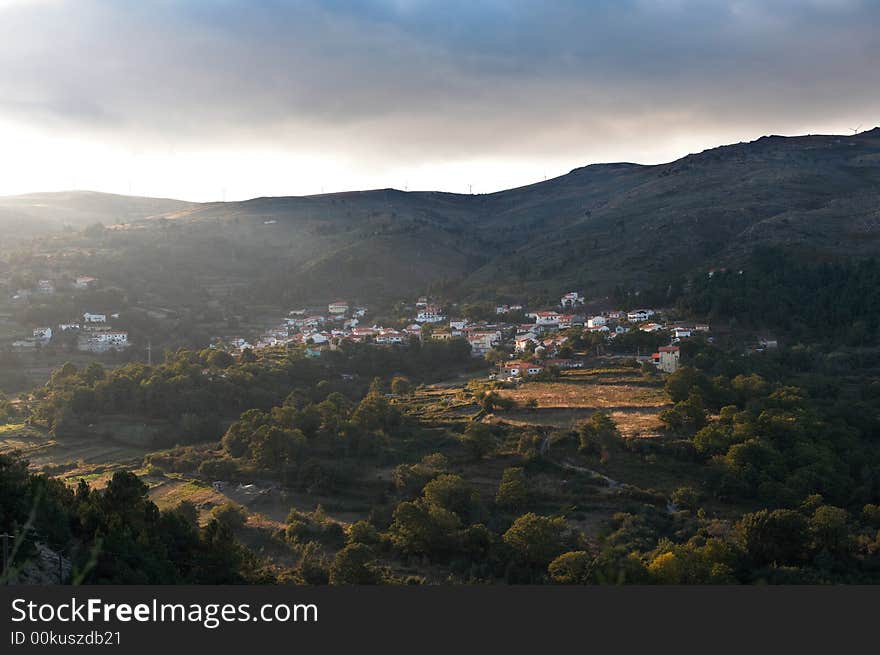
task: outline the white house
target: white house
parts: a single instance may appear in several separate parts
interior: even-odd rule
[[[409,340],[409,336],[402,332],[392,329],[385,330],[381,330],[378,335],[375,336],[375,342],[378,344],[398,344],[407,343]]]
[[[443,315],[441,306],[434,304],[427,304],[424,308],[420,309],[415,320],[419,323],[436,323],[444,321],[447,318]]]
[[[331,302],[328,306],[328,311],[330,314],[339,315],[346,314],[349,310],[349,304],[345,301],[338,300],[340,301]]]
[[[693,332],[691,328],[683,327],[677,327],[673,329],[673,338],[676,339],[688,338],[691,337]]]
[[[90,332],[87,336],[81,337],[78,346],[79,350],[94,352],[105,352],[111,349],[120,349],[128,347],[128,332],[120,330],[102,330],[100,331]]]
[[[512,361],[503,363],[503,371],[510,377],[523,376],[527,375],[529,376],[538,374],[544,370],[544,366],[536,363],[528,363],[520,361]]]
[[[558,327],[560,320],[560,314],[554,311],[541,311],[535,313],[536,325],[548,327]]]
[[[580,325],[584,325],[585,321],[583,316],[575,314],[560,314],[558,325],[560,329],[567,329],[574,326]]]
[[[680,358],[680,350],[678,346],[663,346],[658,349],[658,352],[652,355],[653,362],[659,369],[667,373],[673,373],[679,368]]]
[[[630,311],[627,315],[627,319],[631,322],[641,322],[646,321],[655,314],[654,310],[650,309],[637,309]]]
[[[482,330],[478,331],[473,331],[466,337],[471,347],[473,356],[483,356],[495,345],[501,341],[501,332],[496,330]]]
[[[584,298],[579,292],[573,291],[562,296],[560,304],[564,308],[572,308],[584,304]]]
[[[63,332],[71,331],[75,331],[80,329],[80,323],[70,322],[68,323],[63,323],[59,324],[59,329]]]
[[[496,315],[501,315],[513,312],[523,311],[523,306],[518,304],[510,305],[505,304],[496,306],[495,311]]]
[[[595,328],[600,327],[606,325],[607,321],[604,316],[595,316],[587,320],[587,328]]]
[[[33,337],[36,341],[44,343],[51,341],[53,333],[51,327],[38,327],[33,329]]]
[[[450,328],[454,330],[464,330],[467,325],[467,319],[451,319],[449,323]]]
[[[363,341],[369,338],[374,337],[378,334],[379,330],[371,327],[357,327],[351,330],[350,337],[352,340],[359,341]]]
[[[313,344],[321,344],[329,342],[330,338],[330,335],[316,331],[303,335],[307,343],[310,339]]]
[[[86,323],[107,323],[107,318],[106,314],[94,314],[87,312],[83,314],[83,321]]]
[[[533,333],[526,333],[515,338],[515,348],[516,352],[525,352],[528,348],[530,344],[537,345],[537,336]]]
[[[88,289],[94,287],[98,281],[97,278],[89,276],[79,276],[75,279],[74,286],[77,289]]]
[[[325,317],[320,315],[313,315],[302,319],[301,323],[301,327],[309,327],[314,328],[323,325],[325,322]]]
[[[37,284],[37,292],[45,294],[53,294],[55,291],[54,285],[51,280],[39,280]]]

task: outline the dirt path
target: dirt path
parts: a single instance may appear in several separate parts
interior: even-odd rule
[[[602,480],[606,485],[607,489],[606,493],[619,488],[625,487],[626,485],[607,476],[593,469],[577,465],[570,462],[557,460],[549,455],[550,449],[550,436],[545,434],[539,449],[540,454],[550,462],[561,468],[579,473],[588,475],[595,479]]]

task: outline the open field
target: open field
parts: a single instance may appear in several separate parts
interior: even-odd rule
[[[497,416],[512,423],[567,428],[587,419],[598,409],[607,412],[615,422],[624,437],[656,437],[661,424],[657,415],[671,403],[659,379],[644,378],[640,372],[629,369],[602,369],[600,373],[591,370],[566,372],[559,380],[550,382],[536,381],[523,383],[515,389],[498,390],[499,395],[517,401],[518,409],[495,412]],[[524,409],[528,404],[537,402],[537,407]]]

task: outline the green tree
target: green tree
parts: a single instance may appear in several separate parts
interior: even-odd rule
[[[207,363],[211,368],[226,369],[234,364],[234,359],[231,354],[225,351],[217,349],[212,350],[207,359]]]
[[[529,494],[529,489],[524,469],[520,467],[513,467],[503,470],[502,477],[496,494],[495,503],[502,507],[514,510],[520,509],[525,505],[528,500]]]
[[[348,545],[357,543],[372,546],[380,542],[380,536],[376,528],[369,522],[365,520],[361,520],[350,525],[347,530],[347,541]]]
[[[579,432],[579,446],[581,451],[593,454],[600,454],[605,458],[612,449],[617,447],[619,440],[619,432],[616,425],[607,413],[600,411],[595,411],[587,422],[581,425]]]
[[[478,511],[479,503],[479,496],[470,484],[458,475],[450,474],[441,474],[426,484],[423,490],[423,499],[426,504],[442,508],[457,515],[466,524],[472,522]]]
[[[333,585],[372,585],[381,583],[382,575],[376,564],[375,555],[371,548],[365,544],[359,543],[347,545],[337,553],[330,567],[329,583]]]
[[[412,393],[412,384],[408,378],[401,376],[395,376],[391,382],[391,392],[398,396],[404,396]]]
[[[464,432],[459,438],[460,442],[464,445],[471,454],[474,459],[481,459],[495,451],[496,445],[496,439],[491,429],[488,425],[476,422],[472,422],[467,427]]]
[[[771,511],[764,509],[753,513],[746,514],[735,524],[734,533],[739,543],[754,566],[761,567],[772,564],[783,565],[797,565],[804,560],[808,539],[808,525],[804,516],[793,510],[782,509]]]
[[[564,519],[560,517],[541,516],[534,513],[527,513],[516,519],[513,524],[502,536],[503,541],[512,549],[515,559],[524,564],[543,569],[555,558],[566,551],[571,541],[568,529]]]
[[[243,507],[235,503],[230,502],[216,507],[212,510],[211,517],[227,527],[233,532],[240,530],[244,527],[247,519],[247,514]]]
[[[594,557],[585,550],[567,552],[558,556],[549,564],[548,569],[551,580],[558,584],[575,585],[588,583]]]

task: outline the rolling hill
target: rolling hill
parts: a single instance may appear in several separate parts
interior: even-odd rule
[[[502,294],[555,293],[574,284],[590,292],[622,285],[637,289],[685,272],[734,263],[761,245],[781,245],[819,258],[880,254],[880,128],[850,136],[764,137],[752,142],[719,147],[664,164],[650,166],[625,163],[590,165],[544,182],[486,195],[464,195],[435,192],[404,192],[390,189],[299,197],[259,198],[242,202],[197,203],[80,193],[46,194],[0,199],[0,228],[7,229],[11,221],[51,224],[128,223],[127,229],[108,231],[103,249],[130,279],[186,276],[196,285],[239,283],[248,286],[255,298],[322,299],[339,294],[362,298],[394,298],[440,284],[452,285],[464,295],[478,288]]]

